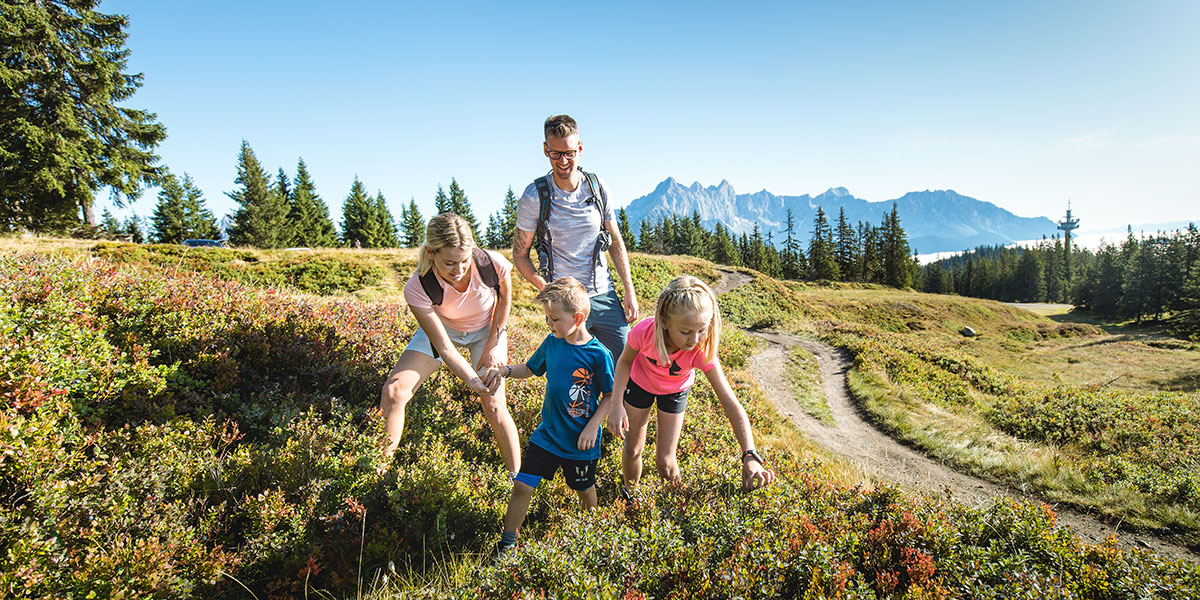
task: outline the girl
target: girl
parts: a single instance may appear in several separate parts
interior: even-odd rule
[[[380,407],[386,422],[388,441],[386,456],[392,456],[403,432],[405,407],[421,384],[443,363],[479,397],[508,471],[516,474],[520,467],[517,429],[507,408],[502,379],[490,377],[486,383],[478,374],[507,363],[507,323],[511,302],[511,263],[500,254],[475,248],[470,225],[457,214],[444,213],[430,219],[424,241],[419,251],[417,268],[404,287],[404,297],[419,326],[383,387]],[[471,364],[463,359],[456,346],[469,349]]]
[[[659,296],[653,316],[643,320],[630,330],[625,347],[615,368],[614,397],[625,400],[615,406],[609,424],[610,431],[624,440],[621,460],[624,480],[620,496],[631,501],[642,470],[641,456],[652,406],[657,403],[656,467],[659,475],[670,482],[679,482],[680,476],[676,454],[688,393],[694,381],[694,369],[700,369],[706,376],[722,406],[741,449],[742,487],[749,489],[769,485],[776,479],[773,471],[764,468],[762,457],[756,452],[748,417],[729,385],[717,358],[721,319],[715,296],[709,287],[699,279],[685,275],[673,279]]]

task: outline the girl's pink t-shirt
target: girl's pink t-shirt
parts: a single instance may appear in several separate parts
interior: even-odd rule
[[[440,305],[434,306],[420,283],[418,275],[414,273],[405,285],[403,290],[405,301],[411,306],[419,308],[432,308],[442,321],[445,326],[464,333],[478,330],[491,324],[496,301],[495,291],[483,282],[473,261],[468,289],[464,292],[459,292],[439,277],[436,279],[443,289],[443,299]],[[487,251],[493,262],[500,280],[508,278],[512,267],[511,263],[498,252]]]
[[[630,377],[639,386],[651,394],[660,395],[673,394],[690,388],[694,381],[694,369],[699,369],[706,373],[715,366],[715,362],[708,362],[702,345],[687,351],[678,351],[669,355],[669,365],[660,365],[654,337],[654,316],[641,321],[630,330],[627,337],[627,344],[637,352],[631,371]]]

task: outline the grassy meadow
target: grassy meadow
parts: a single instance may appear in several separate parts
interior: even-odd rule
[[[416,260],[414,251],[333,250],[299,253],[8,238],[0,243],[0,596],[15,598],[559,597],[564,598],[1180,598],[1200,596],[1200,568],[1145,553],[1083,543],[1059,527],[1049,506],[1000,500],[985,509],[968,508],[871,483],[793,433],[744,370],[759,344],[749,333],[728,327],[720,356],[780,484],[751,494],[739,491],[737,446],[711,389],[699,377],[679,446],[683,486],[646,479],[644,503],[630,507],[616,499],[619,445],[605,433],[597,512],[582,513],[559,480],[538,488],[518,550],[496,565],[488,559],[510,491],[498,453],[477,402],[444,369],[430,378],[409,408],[408,425],[395,460],[384,462],[378,389],[416,326],[399,293]],[[1115,346],[1098,327],[1056,322],[996,303],[852,286],[821,288],[759,278],[721,298],[728,321],[748,327],[772,327],[816,336],[854,352],[853,390],[881,423],[937,455],[998,479],[1033,482],[1049,496],[1067,489],[1078,503],[1186,537],[1195,533],[1196,392],[1159,390],[1160,377],[1140,369],[1105,387],[1067,362],[1090,341],[1121,358],[1143,352],[1181,372],[1195,363],[1193,348]],[[665,282],[681,272],[716,282],[714,265],[698,259],[635,255],[632,261],[643,314]],[[527,357],[547,333],[531,287],[515,278],[509,360]],[[509,404],[524,440],[538,422],[543,380],[508,381]],[[792,355],[794,382],[812,386],[811,357]],[[1037,350],[1063,359],[1063,372],[1030,364]],[[966,341],[953,332],[966,323],[984,334]],[[1037,473],[1022,471],[1027,455],[1036,456]]]

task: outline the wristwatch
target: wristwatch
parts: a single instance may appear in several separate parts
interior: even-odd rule
[[[744,451],[741,457],[743,462],[745,462],[746,458],[749,457],[756,461],[761,465],[764,465],[764,461],[761,455],[754,449],[751,449]]]

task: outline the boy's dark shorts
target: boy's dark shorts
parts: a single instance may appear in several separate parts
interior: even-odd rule
[[[589,460],[577,460],[560,457],[533,443],[529,443],[526,447],[521,468],[516,480],[535,488],[540,479],[552,480],[560,465],[567,484],[573,491],[585,491],[594,486],[596,481],[597,459]],[[530,476],[533,476],[533,483],[530,483]]]
[[[641,409],[648,409],[657,401],[658,409],[666,413],[675,414],[683,413],[686,408],[687,399],[690,388],[672,394],[662,395],[655,395],[648,392],[639,386],[630,378],[625,390],[624,401],[634,407]]]

